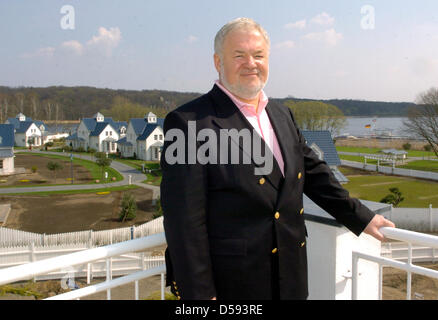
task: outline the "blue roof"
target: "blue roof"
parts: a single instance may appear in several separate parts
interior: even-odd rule
[[[124,137],[120,139],[117,142],[117,144],[129,146],[133,146],[133,144],[132,143],[127,141],[127,137]]]
[[[160,127],[159,125],[154,123],[155,124],[148,124],[141,135],[136,139],[139,140],[146,140],[153,131],[154,130],[158,127]]]
[[[12,124],[0,124],[0,147],[13,147],[14,145],[14,125]]]
[[[94,129],[90,134],[90,136],[98,136],[108,125],[111,126],[111,124],[107,122],[97,122],[97,123]]]
[[[341,165],[341,163],[330,132],[328,131],[301,131],[305,139],[307,144],[309,147],[314,143],[323,151],[324,155],[323,154],[324,161],[326,161],[329,166],[336,166]]]
[[[136,134],[136,135],[140,135],[144,130],[145,126],[146,128],[147,123],[146,119],[142,118],[134,118],[130,119],[130,122]]]
[[[20,125],[17,129],[16,127],[16,133],[25,133],[34,122],[32,121],[22,121],[21,120]]]

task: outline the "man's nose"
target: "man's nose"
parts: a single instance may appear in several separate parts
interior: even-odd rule
[[[252,67],[256,67],[256,63],[254,57],[250,56],[247,57],[245,62],[247,66]]]

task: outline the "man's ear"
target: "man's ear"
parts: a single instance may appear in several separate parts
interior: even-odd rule
[[[215,53],[214,56],[214,61],[215,67],[218,73],[220,73],[221,60],[220,59],[219,55]]]

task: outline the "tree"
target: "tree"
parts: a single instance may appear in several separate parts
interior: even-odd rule
[[[63,169],[63,165],[61,163],[53,161],[49,161],[47,165],[47,167],[49,170],[54,172],[55,183],[56,185],[56,172],[61,170]]]
[[[102,180],[104,176],[104,172],[105,168],[110,166],[113,160],[107,157],[105,152],[97,152],[93,155],[95,155],[96,161],[95,159],[97,165],[101,167],[101,174]]]
[[[137,206],[135,198],[131,193],[124,193],[123,196],[121,206],[121,210],[119,218],[120,221],[123,222],[126,220],[131,220],[135,218],[136,216]]]
[[[420,137],[426,140],[437,157],[438,155],[438,88],[432,88],[427,91],[419,95],[416,102],[416,105],[408,109],[408,116],[404,123],[405,131],[417,138]]]
[[[381,203],[386,203],[391,204],[395,207],[397,207],[404,199],[404,197],[402,197],[402,193],[400,192],[398,188],[394,187],[395,188],[391,188],[388,190],[392,193],[380,200]]]
[[[344,115],[340,109],[333,105],[317,101],[306,101],[294,102],[293,100],[285,101],[285,105],[292,110],[296,121],[299,128],[303,130],[309,130],[313,131],[322,130],[328,130],[334,136],[338,135],[341,129],[346,126],[346,120]]]
[[[411,144],[409,143],[404,143],[406,144],[402,144],[404,145],[402,146],[405,151],[407,151],[411,149]]]

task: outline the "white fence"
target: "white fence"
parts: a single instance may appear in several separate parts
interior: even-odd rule
[[[409,258],[409,247],[407,243],[403,242],[382,242],[381,256],[387,258],[406,262]],[[412,244],[412,262],[428,262],[435,263],[438,259],[438,249],[433,247],[427,246],[422,245]]]
[[[428,208],[395,208],[391,206],[391,210],[384,213],[383,215],[387,218],[392,221],[396,224],[397,228],[407,229],[408,230],[420,232],[438,232],[438,208],[433,208],[431,204]]]
[[[84,231],[47,235],[16,230],[0,227],[0,247],[8,247],[27,246],[32,243],[36,246],[49,246],[69,244],[86,244],[90,246],[98,246],[111,244],[121,242],[162,232],[164,232],[163,225],[163,217],[160,217],[142,225],[101,231],[94,231],[90,230]]]
[[[405,176],[425,179],[438,181],[438,173],[432,172],[415,170],[399,168],[394,168],[386,166],[379,166],[371,164],[366,164],[358,162],[346,160],[341,160],[341,165],[352,167],[369,171],[375,171],[380,172],[386,174]]]

